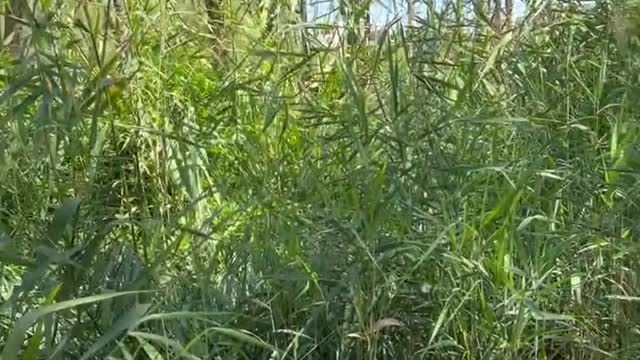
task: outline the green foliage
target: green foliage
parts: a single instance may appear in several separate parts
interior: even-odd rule
[[[408,30],[398,21],[388,25],[378,42],[365,41],[360,28],[367,2],[341,3],[349,37],[330,47],[315,38],[321,26],[300,23],[293,3],[230,1],[210,12],[196,1],[151,0],[117,2],[44,2],[26,20],[32,30],[20,54],[0,50],[0,341],[3,359],[427,359],[431,358],[566,359],[634,358],[639,351],[638,312],[638,171],[640,167],[636,4],[601,2],[590,8],[567,2],[531,6],[515,28],[498,35],[471,14],[460,14],[461,3],[429,7],[429,21]]]

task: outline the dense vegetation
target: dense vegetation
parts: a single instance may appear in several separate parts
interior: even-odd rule
[[[368,41],[366,1],[337,4],[344,30],[334,47],[320,40],[331,26],[301,21],[300,10],[290,2],[210,1],[144,1],[41,1],[22,21],[29,31],[5,40],[0,56],[0,335],[1,359],[633,359],[640,351],[640,258],[639,235],[640,106],[639,15],[635,3],[601,1],[587,6],[571,2],[530,3],[522,17],[498,30],[471,2],[433,2],[417,8],[425,19],[408,28],[395,20]]]

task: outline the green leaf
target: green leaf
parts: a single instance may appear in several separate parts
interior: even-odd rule
[[[550,220],[545,216],[541,215],[535,215],[526,218],[520,223],[517,229],[517,231],[521,231],[529,225],[533,220],[548,221]]]
[[[16,265],[28,267],[35,267],[36,263],[34,260],[27,258],[21,256],[13,253],[0,252],[0,261],[6,265]]]
[[[83,305],[89,304],[127,295],[132,295],[149,292],[147,291],[129,291],[123,292],[95,295],[77,299],[70,300],[44,306],[30,311],[19,319],[8,336],[1,357],[4,360],[20,360],[19,351],[28,330],[32,326],[42,317],[56,312],[69,309]]]
[[[124,344],[121,343],[123,342],[118,342],[117,345],[123,355],[124,359],[125,360],[134,360],[134,358],[133,356],[128,350]]]
[[[272,351],[277,352],[277,348],[265,342],[253,334],[245,331],[239,331],[234,329],[221,327],[212,327],[207,330],[215,332],[230,337],[238,341],[242,342],[259,347]]]
[[[25,352],[24,357],[25,360],[36,360],[40,351],[40,348],[44,334],[44,323],[42,319],[38,323],[36,332],[30,341]],[[44,303],[46,305],[52,304],[59,292],[62,285],[58,285],[48,296]]]
[[[181,344],[176,341],[164,336],[143,332],[131,331],[129,335],[137,338],[142,344],[146,343],[148,344],[147,340],[159,343],[165,346],[173,349],[179,353],[181,357],[185,357],[189,359],[195,360],[199,360],[201,359],[187,352]],[[145,346],[145,351],[147,350]],[[158,354],[153,355],[157,356]]]
[[[539,310],[535,304],[532,301],[528,300],[527,305],[534,319],[538,320],[547,321],[572,321],[576,319],[570,315],[551,313]]]
[[[56,244],[63,236],[67,228],[71,224],[80,204],[80,200],[76,198],[70,198],[65,201],[56,211],[53,219],[49,226],[47,233],[52,244]]]
[[[151,305],[149,304],[138,304],[122,315],[104,335],[99,339],[85,352],[81,358],[81,360],[88,359],[103,347],[118,337],[124,332],[134,327],[147,312]]]
[[[164,360],[164,358],[160,352],[152,345],[145,340],[144,339],[144,338],[140,336],[136,336],[137,339],[140,343],[143,349],[147,356],[150,360]],[[132,333],[128,334],[132,336]]]

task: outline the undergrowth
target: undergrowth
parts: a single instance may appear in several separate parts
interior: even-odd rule
[[[425,20],[409,28],[400,20],[389,23],[374,41],[368,41],[359,2],[340,4],[344,30],[332,45],[321,39],[336,25],[302,21],[290,2],[223,1],[207,12],[201,3],[166,0],[111,2],[42,1],[23,20],[27,34],[7,41],[0,57],[0,292],[1,359],[634,359],[640,350],[638,208],[640,101],[636,5],[601,0],[591,7],[571,2],[532,3],[512,28],[495,31],[463,1],[427,3]]]

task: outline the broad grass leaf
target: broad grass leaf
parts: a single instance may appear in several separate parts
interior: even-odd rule
[[[24,339],[29,328],[34,324],[42,317],[50,314],[84,305],[90,304],[122,296],[133,295],[147,292],[149,291],[129,291],[123,292],[95,295],[56,303],[44,306],[40,308],[32,310],[27,313],[18,320],[9,334],[5,343],[1,358],[4,360],[16,360],[20,359],[19,353]]]
[[[533,318],[539,321],[574,321],[575,319],[573,316],[569,315],[553,313],[546,312],[539,309],[531,300],[527,301],[527,306],[529,309]]]
[[[144,352],[150,360],[163,360],[165,359],[162,355],[155,347],[141,337],[137,336],[136,337],[137,339],[140,343]],[[132,335],[131,333],[128,335]]]
[[[607,295],[606,297],[607,299],[624,301],[635,302],[640,302],[640,297],[636,296],[613,295],[612,295]]]
[[[38,354],[40,353],[40,349],[44,335],[44,323],[42,318],[38,322],[35,334],[30,340],[24,355],[24,360],[34,360],[38,359]],[[58,285],[49,295],[45,301],[44,305],[52,304],[59,292],[62,285]]]
[[[0,221],[0,251],[6,250],[6,249],[10,248],[11,243],[12,243],[8,235],[7,236],[7,231],[4,225]]]
[[[232,312],[201,312],[179,311],[181,312],[159,313],[151,314],[143,317],[139,320],[138,324],[143,323],[149,321],[162,321],[184,319],[197,319],[204,320],[208,317],[213,316],[221,316],[228,317],[236,314]]]
[[[536,220],[545,221],[549,221],[549,220],[546,216],[540,215],[535,215],[526,218],[520,223],[517,229],[517,231],[521,231],[529,225],[532,221]]]
[[[449,300],[452,298],[450,297],[445,305],[441,310],[433,329],[428,342],[429,346],[431,346],[431,345],[436,338],[441,328],[445,321],[448,310]]]
[[[510,209],[519,202],[524,193],[525,192],[510,188],[506,190],[508,194],[502,197],[502,198],[495,208],[491,211],[489,215],[483,219],[482,223],[482,227],[486,228],[507,214]]]
[[[263,132],[267,130],[273,122],[275,119],[279,111],[279,107],[272,105],[268,105],[267,109],[266,110],[265,120],[263,130]]]
[[[81,358],[83,360],[90,358],[92,356],[102,348],[126,331],[134,327],[147,312],[151,305],[152,304],[138,304],[132,308],[120,317],[106,333],[99,339],[85,352]]]
[[[80,202],[79,198],[69,198],[56,210],[54,217],[48,228],[48,236],[52,244],[56,244],[63,236],[66,229],[72,222],[74,217],[77,212]]]
[[[430,350],[434,350],[444,348],[448,348],[452,347],[460,349],[463,349],[463,347],[453,340],[444,340],[437,342],[429,346],[425,349],[422,351]]]
[[[250,332],[241,331],[229,328],[219,327],[213,327],[208,330],[233,338],[238,341],[242,342],[276,352],[279,351],[275,347],[265,342],[253,334],[249,333]]]
[[[13,253],[4,252],[0,252],[0,262],[6,265],[15,265],[29,267],[35,267],[37,263],[35,260],[29,259]]]
[[[129,335],[136,338],[143,343],[141,340],[148,344],[148,341],[152,341],[164,345],[164,346],[172,349],[180,354],[180,357],[182,357],[194,360],[199,360],[200,358],[185,351],[184,347],[178,342],[174,340],[164,336],[143,332],[133,331],[129,333]],[[147,349],[145,346],[145,352]]]
[[[117,345],[121,352],[123,357],[124,357],[124,360],[134,360],[134,356],[133,356],[122,342],[118,342]]]

